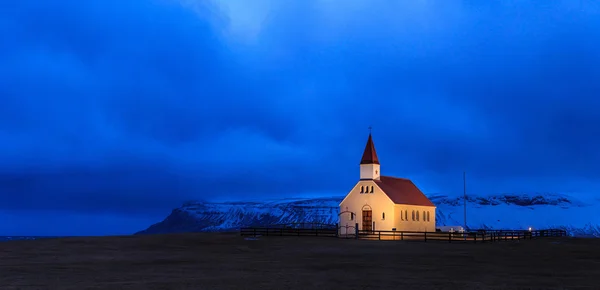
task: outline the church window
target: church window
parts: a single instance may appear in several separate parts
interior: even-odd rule
[[[408,220],[408,214],[407,210],[404,211],[405,219],[407,222]]]
[[[426,213],[427,212],[423,211],[423,221],[427,221],[426,218]]]
[[[364,186],[361,186],[361,190],[360,193],[364,193]]]
[[[350,213],[350,220],[354,220],[354,213]]]
[[[416,211],[416,221],[419,221],[419,211]]]
[[[428,210],[427,215],[427,220],[429,223],[430,219],[430,213]]]
[[[371,188],[370,193],[374,193],[374,188],[372,185]]]
[[[415,221],[415,212],[413,209],[412,214],[412,220]]]
[[[382,219],[385,220],[385,213],[382,213]]]

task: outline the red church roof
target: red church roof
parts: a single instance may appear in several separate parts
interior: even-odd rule
[[[379,180],[373,180],[395,204],[405,204],[423,206],[435,206],[417,187],[412,181],[408,179],[385,176],[381,176]]]
[[[377,156],[372,138],[371,134],[369,134],[368,140],[361,160],[360,164],[380,164]]]

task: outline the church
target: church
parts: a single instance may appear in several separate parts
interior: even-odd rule
[[[380,164],[371,135],[370,133],[360,164],[360,180],[345,197],[340,204],[339,235],[353,234],[356,223],[359,230],[368,231],[380,230],[385,231],[402,231],[435,232],[436,207],[419,189],[411,180],[407,179],[381,175]]]

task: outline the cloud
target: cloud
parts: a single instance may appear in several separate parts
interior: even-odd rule
[[[330,1],[260,1],[251,6],[245,1],[102,1],[95,3],[65,0],[56,2],[16,1],[1,4],[0,28],[5,40],[0,47],[0,181],[0,204],[6,209],[132,212],[161,211],[190,198],[219,199],[299,195],[316,193],[343,194],[357,178],[357,164],[366,139],[366,128],[371,125],[385,174],[413,177],[427,191],[460,192],[461,171],[467,170],[475,190],[565,190],[588,191],[600,170],[599,98],[600,30],[599,5],[592,1],[557,1],[541,4],[534,1],[505,1],[501,3],[418,1],[352,1],[341,7]]]

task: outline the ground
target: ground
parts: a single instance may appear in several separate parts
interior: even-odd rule
[[[0,243],[0,289],[7,289],[563,289],[575,287],[579,289],[597,289],[600,275],[600,239],[547,238],[547,239],[474,244],[470,243],[376,241],[312,237],[266,237],[250,241],[234,233],[204,233],[164,235],[74,238],[4,242]]]

